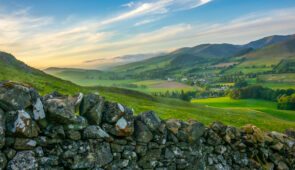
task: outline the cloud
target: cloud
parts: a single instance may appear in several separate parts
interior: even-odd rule
[[[128,3],[121,5],[124,7],[129,7],[129,8],[134,6],[136,4],[132,1]]]
[[[275,34],[287,34],[294,33],[295,27],[295,8],[289,8],[280,10],[266,11],[259,13],[253,13],[235,18],[231,21],[211,24],[205,23],[195,25],[184,23],[180,23],[172,25],[166,25],[158,29],[135,33],[132,32],[123,37],[120,29],[108,30],[95,19],[78,20],[73,16],[70,17],[71,22],[56,21],[53,17],[37,17],[30,15],[30,9],[10,13],[0,12],[0,44],[1,50],[13,53],[18,58],[37,68],[43,68],[51,66],[66,67],[93,68],[104,66],[108,63],[119,61],[115,57],[130,54],[136,54],[151,53],[173,49],[185,46],[192,46],[204,43],[222,43],[224,42],[241,44],[265,36]],[[174,0],[172,4],[179,3],[178,9],[171,6],[165,5],[161,6],[169,11],[174,10],[179,10],[183,7],[190,8],[198,3],[202,5],[202,1],[188,1],[192,3],[182,5],[183,1],[189,0]],[[144,20],[137,22],[137,26],[151,22],[156,19],[146,16]],[[146,15],[159,12],[162,10],[150,12],[146,9],[141,11]],[[172,3],[165,0],[161,3]],[[153,1],[154,4],[159,1]],[[84,62],[89,61],[96,60],[92,62]],[[134,25],[129,26],[134,28]]]
[[[103,21],[102,24],[109,24],[115,22],[138,17],[149,15],[157,15],[166,13],[170,11],[174,11],[195,8],[210,2],[213,0],[157,0],[147,3],[140,3],[136,4],[132,2],[129,3],[124,5],[125,6],[131,7],[136,6],[135,8],[129,11],[123,13],[117,16]]]
[[[134,24],[134,26],[139,26],[150,23],[156,21],[156,19],[147,19],[140,21]]]

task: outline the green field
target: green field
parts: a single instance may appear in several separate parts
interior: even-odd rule
[[[261,108],[262,112],[257,110],[244,108],[244,109],[221,108],[215,107],[209,107],[203,104],[191,103],[176,99],[156,97],[147,94],[132,90],[110,87],[83,87],[75,84],[69,81],[67,81],[51,76],[40,71],[27,66],[8,55],[0,53],[0,81],[5,80],[20,81],[28,84],[37,89],[42,96],[50,92],[57,91],[66,94],[74,94],[80,92],[86,93],[91,92],[97,92],[106,97],[106,100],[125,104],[129,107],[134,108],[136,114],[150,110],[153,110],[163,119],[175,118],[184,120],[189,119],[196,119],[208,125],[214,121],[220,121],[228,125],[240,127],[246,124],[253,124],[262,129],[267,130],[275,130],[281,132],[288,128],[295,128],[295,124],[293,114],[295,112],[277,112],[274,106],[269,107],[270,111],[267,113],[263,112],[267,107]],[[157,80],[140,82],[139,84],[150,86],[151,85],[162,81]],[[4,55],[5,60],[1,60],[2,55]]]
[[[263,81],[259,83],[256,81],[256,78],[248,79],[247,78],[247,83],[248,81],[249,85],[259,85],[270,88],[275,89],[287,89],[291,88],[295,89],[295,73],[288,73],[284,74],[271,74],[259,75],[259,79],[260,79]]]
[[[271,115],[277,118],[283,119],[286,120],[295,121],[295,111],[279,110],[277,108],[277,103],[275,102],[268,101],[264,100],[250,99],[245,99],[235,100],[231,99],[228,97],[222,97],[218,98],[214,98],[204,99],[193,100],[192,103],[204,104],[210,106],[221,108],[224,108],[237,110],[251,110],[261,112],[265,114]]]

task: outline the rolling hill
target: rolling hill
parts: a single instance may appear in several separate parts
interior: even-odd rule
[[[286,59],[295,59],[295,36],[294,38],[277,43],[260,49],[254,51],[243,56],[244,60],[240,65],[242,66],[257,65],[270,65],[272,64],[277,65],[281,60]]]
[[[265,112],[259,112],[249,109],[236,110],[238,109],[224,109],[186,102],[180,100],[156,97],[131,90],[109,87],[82,87],[67,81],[60,79],[28,66],[22,62],[17,60],[11,54],[0,52],[0,79],[1,81],[5,80],[20,81],[35,87],[42,95],[54,91],[58,91],[67,94],[72,94],[80,92],[86,93],[89,92],[97,92],[106,97],[107,100],[117,102],[123,103],[134,109],[137,114],[149,110],[153,110],[163,119],[173,118],[182,119],[194,119],[199,120],[208,125],[210,123],[217,120],[229,125],[240,127],[246,124],[253,124],[262,129],[269,130],[283,131],[284,130],[291,127],[295,128],[295,123],[293,121],[271,115]]]
[[[243,66],[248,65],[255,65],[255,63],[261,64],[278,64],[283,59],[285,59],[293,55],[294,44],[293,43],[295,35],[281,36],[274,36],[266,37],[249,43],[244,45],[220,44],[204,44],[189,48],[182,48],[168,54],[129,64],[115,67],[113,69],[114,71],[134,75],[138,75],[136,77],[158,78],[163,78],[169,76],[174,76],[180,73],[192,73],[216,64],[237,61]]]
[[[251,42],[245,45],[242,46],[246,47],[256,49],[262,48],[276,43],[291,39],[295,38],[295,34],[291,35],[275,35],[267,37],[254,41]]]

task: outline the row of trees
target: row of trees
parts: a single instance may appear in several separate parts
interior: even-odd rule
[[[229,96],[234,99],[246,99],[250,98],[257,99],[261,99],[273,101],[277,101],[280,96],[285,95],[289,96],[292,95],[295,91],[294,89],[290,89],[284,90],[286,89],[280,89],[274,90],[269,88],[265,88],[261,86],[250,86],[246,87],[232,90]]]
[[[235,89],[230,92],[230,97],[233,99],[250,99],[248,98],[257,99],[261,99],[273,101],[277,101],[278,103],[278,109],[295,110],[295,91],[294,89],[290,89],[284,90],[286,89],[280,89],[274,90],[269,88],[265,88],[261,86],[250,86],[242,88],[236,89]]]
[[[166,97],[173,98],[177,98],[185,101],[189,101],[194,98],[205,98],[220,97],[224,96],[228,93],[224,91],[194,91],[184,92],[182,89],[179,93],[179,91],[175,91],[157,92],[151,93],[155,96]]]
[[[289,96],[284,94],[284,95],[281,96],[278,100],[278,109],[289,110],[295,110],[295,93],[293,93],[293,94]]]

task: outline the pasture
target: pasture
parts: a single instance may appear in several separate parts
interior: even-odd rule
[[[275,102],[268,101],[264,100],[252,99],[243,99],[237,100],[231,99],[228,97],[222,97],[218,98],[212,98],[204,99],[192,100],[192,103],[205,104],[205,105],[214,107],[231,109],[238,110],[251,110],[259,112],[270,115],[274,117],[282,119],[291,121],[295,121],[295,111],[283,110],[278,110],[277,107],[277,103]]]

